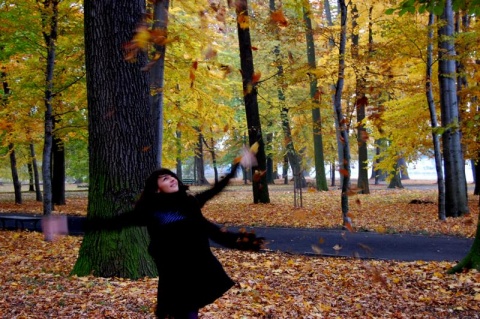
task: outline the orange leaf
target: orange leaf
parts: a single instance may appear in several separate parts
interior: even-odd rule
[[[271,19],[275,22],[284,27],[285,27],[289,24],[288,23],[281,9],[280,9],[271,13]]]
[[[248,29],[249,27],[249,18],[248,16],[244,14],[240,14],[237,18],[237,22],[240,28],[243,29]]]
[[[354,230],[351,224],[352,223],[347,222],[344,226],[348,231],[353,232]]]
[[[339,173],[343,176],[349,176],[349,173],[347,169],[345,169],[341,168],[340,170],[339,168]]]
[[[255,72],[252,76],[252,84],[254,84],[258,82],[260,80],[261,76],[261,72]]]
[[[159,45],[165,45],[167,42],[167,33],[165,30],[159,29],[155,29],[150,31],[151,41],[156,44]]]
[[[195,70],[197,70],[198,66],[198,61],[194,61],[192,64],[192,68]]]
[[[256,170],[254,174],[253,179],[255,182],[259,182],[261,179],[266,173],[266,171],[260,171]]]

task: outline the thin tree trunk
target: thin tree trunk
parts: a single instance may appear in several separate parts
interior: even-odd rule
[[[251,167],[254,174],[252,179],[253,199],[254,203],[269,203],[270,201],[268,190],[268,184],[266,180],[266,161],[265,148],[263,140],[257,98],[257,90],[253,82],[254,74],[254,68],[252,50],[249,27],[248,0],[236,2],[237,28],[240,52],[241,70],[248,130],[249,145],[251,146],[255,143],[259,144],[257,155],[258,167]]]
[[[322,129],[322,122],[320,109],[317,105],[319,104],[318,97],[317,80],[314,74],[310,74],[310,96],[315,106],[312,109],[312,122],[313,130],[314,154],[316,177],[316,189],[327,191],[328,187],[326,178],[324,156]],[[315,53],[315,48],[312,25],[310,14],[310,8],[304,7],[304,17],[306,33],[307,55],[308,63],[310,68],[314,69],[316,68]]]
[[[15,198],[15,203],[18,204],[22,204],[21,183],[19,179],[17,167],[17,162],[15,153],[15,149],[13,143],[9,143],[8,147],[9,149],[9,153],[11,168],[12,178],[14,190]]]
[[[33,168],[31,162],[27,163],[27,166],[29,178],[29,187],[28,191],[30,192],[34,192],[35,188],[34,183]]]
[[[10,161],[11,171],[13,184],[15,197],[15,204],[21,204],[22,202],[21,187],[21,183],[19,179],[17,167],[17,163],[14,144],[11,141],[8,146]],[[8,83],[6,79],[6,72],[2,71],[1,75],[2,79],[2,83],[4,92],[4,96],[8,97],[10,93],[10,89]],[[2,104],[7,104],[7,99],[6,97],[2,102]]]
[[[53,139],[52,152],[52,200],[54,205],[66,205],[65,190],[65,154],[63,141],[54,135]]]
[[[40,181],[38,168],[35,151],[34,144],[30,142],[30,153],[32,166],[34,179],[36,197],[36,201],[42,201],[42,194],[40,186]]]
[[[153,116],[155,120],[155,125],[156,141],[154,145],[154,150],[158,168],[162,166],[163,127],[164,89],[165,56],[167,46],[155,44],[154,47],[159,58],[153,66],[150,72],[150,78],[151,76],[150,85],[152,94],[151,99]],[[154,18],[153,29],[162,31],[167,36],[168,15],[169,5],[169,0],[162,0],[154,2]]]
[[[195,166],[196,178],[195,180],[197,185],[208,185],[209,183],[205,176],[204,156],[203,153],[203,135],[199,128],[195,128],[198,133],[197,146],[195,153]]]
[[[358,164],[359,168],[358,173],[357,187],[359,188],[361,194],[369,194],[368,162],[367,140],[368,142],[366,126],[363,122],[366,114],[366,107],[368,104],[368,99],[365,92],[366,81],[363,75],[363,70],[355,68],[356,84],[356,100],[355,104],[357,117],[357,130],[358,154]],[[355,4],[352,8],[352,45],[351,49],[353,61],[359,58],[359,36],[357,18],[358,20],[358,11]]]
[[[215,183],[217,183],[219,179],[218,169],[217,164],[215,149],[215,143],[213,137],[210,140],[211,145],[208,145],[208,144],[204,138],[203,139],[204,144],[207,148],[210,153],[212,160],[212,164],[214,172],[214,179]]]
[[[430,12],[428,25],[429,29],[428,34],[427,56],[426,75],[426,94],[430,115],[432,130],[432,137],[434,152],[435,165],[437,176],[438,198],[438,217],[441,221],[446,219],[445,206],[445,184],[442,166],[440,139],[435,130],[438,126],[438,124],[432,86],[433,47],[433,40],[434,32],[433,34],[434,15]]]
[[[472,165],[474,172],[473,176],[474,176],[475,187],[474,188],[474,195],[480,195],[480,160],[475,160],[477,161],[473,161]],[[480,157],[480,153],[478,156]]]
[[[53,90],[54,70],[56,55],[56,43],[58,35],[58,8],[59,0],[45,0],[43,3],[45,11],[42,14],[43,36],[45,41],[47,52],[45,79],[44,101],[45,105],[44,126],[44,141],[42,165],[43,189],[43,211],[44,215],[49,215],[53,212],[52,185],[52,175],[51,171],[53,140],[53,131],[54,123],[52,102],[53,100]]]
[[[292,170],[294,176],[298,176],[301,171],[301,166],[298,154],[294,146],[293,137],[291,131],[290,123],[288,114],[290,109],[286,105],[286,100],[283,88],[284,83],[284,73],[283,66],[280,59],[280,48],[277,44],[274,49],[274,53],[277,61],[277,92],[279,103],[281,107],[280,113],[282,129],[283,131],[287,158]],[[293,179],[299,183],[294,187],[299,188],[306,186],[305,178],[302,175],[302,179]],[[276,11],[275,0],[270,0],[270,11]],[[276,34],[277,40],[280,40],[277,32]],[[288,178],[287,183],[288,185]]]
[[[349,210],[348,197],[348,190],[350,182],[350,161],[349,138],[348,130],[342,110],[341,99],[343,90],[344,80],[345,59],[346,35],[347,8],[344,0],[338,0],[339,10],[340,10],[341,28],[339,48],[339,54],[338,77],[336,87],[334,103],[335,114],[339,121],[339,125],[338,129],[340,136],[340,142],[338,146],[343,156],[343,162],[340,163],[340,172],[343,177],[342,181],[341,204],[343,224],[346,228],[351,227],[351,219],[348,215]]]
[[[392,173],[393,177],[390,180],[389,184],[387,188],[391,189],[400,188],[404,188],[401,181],[401,175],[398,166],[397,162],[394,166]]]
[[[177,158],[176,161],[176,173],[179,179],[182,180],[183,180],[183,172],[181,154],[182,156],[182,151],[183,147],[181,142],[182,132],[178,130],[176,132]]]
[[[274,184],[273,167],[274,166],[273,162],[272,153],[273,133],[270,132],[266,134],[266,143],[267,141],[266,148],[266,180],[268,184]],[[271,123],[269,123],[269,126],[271,126]]]
[[[441,120],[444,131],[442,135],[445,179],[446,196],[445,200],[447,217],[459,217],[469,212],[467,201],[467,194],[465,170],[461,139],[461,135],[459,127],[459,111],[456,86],[456,78],[455,45],[453,40],[454,34],[454,27],[452,1],[446,0],[443,12],[439,20],[442,22],[438,32],[439,60],[439,72]]]

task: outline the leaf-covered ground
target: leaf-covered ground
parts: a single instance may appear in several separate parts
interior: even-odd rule
[[[452,263],[442,262],[397,262],[296,256],[276,253],[252,253],[218,249],[214,251],[238,285],[221,298],[201,311],[201,318],[360,318],[478,318],[480,309],[480,273],[474,271],[453,275],[444,274]],[[0,274],[0,313],[4,318],[153,318],[156,293],[156,278],[147,278],[136,281],[114,278],[79,277],[69,275],[78,253],[81,237],[62,237],[53,242],[45,242],[40,233],[0,231],[0,257],[2,270]]]
[[[215,253],[238,285],[221,298],[201,311],[201,318],[422,318],[480,318],[480,273],[473,271],[452,275],[446,274],[446,270],[455,264],[450,262],[400,262],[300,256],[277,253],[250,253],[215,248]],[[40,232],[0,231],[0,318],[153,318],[156,294],[156,278],[147,278],[136,281],[117,278],[76,277],[68,275],[76,259],[82,238],[68,236],[59,238],[53,242],[45,242]],[[478,196],[470,196],[471,213],[465,217],[437,222],[435,189],[405,190],[387,190],[378,186],[370,195],[359,195],[350,197],[350,208],[357,231],[368,230],[387,232],[441,233],[472,237],[474,233],[478,217]],[[283,185],[271,187],[270,195],[272,204],[252,205],[251,188],[237,185],[209,203],[203,212],[211,219],[228,224],[309,227],[341,227],[340,194],[338,190],[323,192],[304,191],[302,198],[303,208],[293,208],[293,190]],[[86,211],[86,192],[69,193],[67,206],[57,206],[56,213],[84,215]],[[26,199],[23,205],[11,205],[11,195],[2,194],[0,198],[0,211],[41,212],[41,204]],[[413,200],[419,200],[422,204],[409,204]]]

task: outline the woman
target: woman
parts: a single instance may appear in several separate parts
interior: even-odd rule
[[[226,274],[221,264],[211,252],[209,241],[211,239],[223,246],[236,249],[258,251],[264,243],[264,238],[258,237],[252,233],[241,232],[237,233],[225,231],[205,218],[202,214],[201,209],[205,203],[224,189],[237,170],[239,162],[232,167],[228,175],[209,189],[194,195],[187,192],[188,187],[184,185],[172,171],[164,168],[155,171],[147,178],[143,192],[133,211],[108,220],[88,219],[86,226],[87,230],[102,229],[117,229],[128,226],[146,226],[150,237],[149,252],[152,256],[157,266],[159,277],[156,315],[160,318],[191,319],[198,318],[199,309],[213,302],[220,297],[236,283]]]

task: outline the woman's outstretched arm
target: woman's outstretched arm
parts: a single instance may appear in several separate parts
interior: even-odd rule
[[[197,194],[195,196],[201,208],[204,206],[206,202],[221,192],[228,184],[231,178],[235,177],[237,169],[238,169],[240,163],[236,163],[232,165],[232,169],[231,170],[224,178],[217,182],[214,186],[207,190]]]

